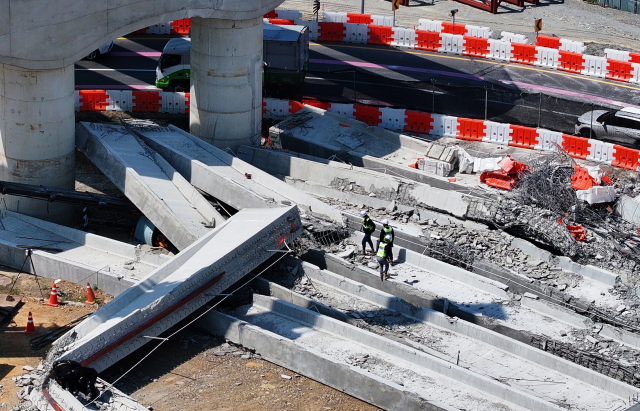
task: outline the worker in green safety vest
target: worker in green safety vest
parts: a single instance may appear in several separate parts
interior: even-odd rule
[[[375,232],[376,226],[372,219],[368,215],[367,211],[364,210],[360,213],[363,218],[362,223],[362,230],[364,234],[362,241],[363,255],[366,255],[366,244],[368,243],[370,247],[372,254],[375,253],[373,245],[371,238],[371,234]]]
[[[391,246],[391,236],[385,236],[382,241],[379,245],[376,257],[379,265],[380,277],[382,281],[388,274],[390,258]]]
[[[382,241],[386,236],[390,236],[390,245],[391,245],[389,253],[389,260],[391,265],[393,266],[394,264],[392,249],[395,237],[394,229],[389,225],[389,220],[385,219],[381,221],[383,225],[381,230],[380,233],[379,237]]]

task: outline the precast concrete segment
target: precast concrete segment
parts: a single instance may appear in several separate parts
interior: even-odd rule
[[[118,361],[150,341],[149,337],[156,337],[231,286],[303,232],[297,208],[295,207],[243,210],[193,244],[92,315],[58,340],[50,353],[49,357],[75,360],[101,371]]]
[[[34,0],[30,1],[14,0],[0,0],[0,30],[0,63],[34,69],[46,69],[66,67],[81,59],[101,46],[123,35],[157,23],[193,17],[201,17],[209,19],[244,20],[259,18],[262,23],[262,16],[281,4],[283,0],[204,1],[200,0],[168,0],[160,2],[153,0],[126,1],[122,0],[103,2],[89,1],[79,2],[72,0]],[[244,37],[243,41],[250,41]]]
[[[0,261],[4,265],[31,273],[35,267],[36,273],[50,276],[85,285],[87,281],[112,295],[118,295],[169,260],[169,256],[149,252],[135,246],[73,229],[2,209],[0,213],[0,222],[3,228],[0,232]],[[45,247],[61,249],[61,252],[49,252],[36,249],[32,251],[33,266],[29,263],[25,264],[26,257],[25,248],[18,247]]]
[[[0,179],[13,182],[74,190],[75,178],[74,130],[75,125],[74,102],[74,66],[70,65],[55,69],[45,70],[28,70],[6,64],[0,64]],[[73,219],[73,206],[55,203],[48,204],[38,200],[12,196],[4,196],[7,209],[58,223],[70,223]]]
[[[135,131],[149,146],[164,158],[195,187],[237,209],[256,207],[276,207],[294,204],[306,211],[324,216],[336,222],[343,223],[340,211],[313,197],[291,187],[278,179],[242,160],[244,147],[238,148],[238,158],[171,125],[167,128],[153,127],[146,129],[139,128]]]
[[[235,152],[240,145],[259,145],[261,137],[262,105],[262,82],[263,20],[261,16],[252,19],[242,20],[225,20],[192,18],[190,116],[190,132],[205,141],[221,149],[229,148]]]
[[[224,218],[184,178],[159,155],[148,147],[139,139],[128,131],[124,126],[104,125],[93,123],[80,123],[77,128],[76,144],[92,161],[143,213],[179,250],[183,250],[199,238],[209,232],[210,228],[223,222]]]

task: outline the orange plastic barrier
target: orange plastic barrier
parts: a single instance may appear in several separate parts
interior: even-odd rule
[[[408,110],[405,110],[406,118],[405,122],[404,131],[417,133],[424,134],[429,134],[433,128],[432,123],[432,118],[430,113],[426,113]]]
[[[563,141],[562,146],[572,157],[576,158],[585,159],[589,153],[589,149],[590,145],[589,140],[586,138],[579,137],[563,134]]]
[[[611,165],[617,167],[633,170],[637,170],[638,167],[640,167],[640,151],[636,149],[627,148],[618,145],[614,145],[614,151],[613,156],[615,160],[612,161]]]
[[[566,227],[570,233],[576,240],[577,241],[582,241],[586,239],[586,235],[587,233],[586,229],[584,229],[582,225],[567,225]]]
[[[595,186],[599,185],[595,179],[591,176],[586,168],[576,165],[574,168],[574,173],[571,177],[572,184],[571,187],[576,190],[586,190]]]
[[[455,32],[454,34],[453,23],[451,22],[442,22],[443,29],[442,32],[452,34],[465,35],[467,31],[465,24],[456,24],[455,27]]]
[[[185,93],[185,103],[186,105],[185,114],[189,114],[190,112],[190,93]]]
[[[515,177],[508,175],[504,172],[500,171],[487,171],[482,173],[480,177],[480,181],[490,186],[507,190],[511,190],[517,185],[517,181]]]
[[[347,14],[347,22],[349,23],[364,24],[372,24],[373,20],[370,14],[348,13]]]
[[[517,62],[522,64],[533,65],[537,61],[536,54],[536,46],[531,44],[512,43],[512,55],[511,62]]]
[[[632,77],[631,70],[632,72],[632,63],[617,60],[607,59],[607,72],[605,76],[606,79],[619,80],[617,81],[629,82]]]
[[[390,45],[393,40],[393,32],[392,27],[369,24],[369,37],[367,41],[368,45],[369,44]]]
[[[537,41],[536,45],[543,47],[558,49],[561,47],[560,38],[551,36],[543,35],[538,35],[537,37]]]
[[[438,51],[441,46],[441,37],[440,33],[436,32],[421,30],[416,30],[417,37],[416,38],[416,49],[431,51]]]
[[[279,17],[277,15],[276,10],[273,10],[263,16],[263,18],[272,19],[270,18],[275,18]]]
[[[147,34],[148,28],[147,26],[146,28],[140,29],[135,31],[129,34]]]
[[[175,20],[171,22],[171,34],[184,35],[189,35],[191,27],[191,20],[192,19],[189,18],[185,19]]]
[[[345,37],[345,27],[343,23],[323,22],[319,22],[319,34],[318,41],[335,42],[342,42]]]
[[[559,64],[557,68],[558,70],[576,73],[581,73],[582,70],[584,70],[585,63],[583,55],[579,53],[575,53],[561,50],[559,53]]]
[[[354,105],[354,115],[356,119],[365,123],[371,126],[378,126],[381,122],[381,116],[382,114],[379,107],[374,107],[359,105]]]
[[[323,110],[327,110],[330,108],[331,104],[329,103],[321,102],[317,100],[313,99],[303,99],[304,104],[323,109]]]
[[[294,20],[289,19],[285,19],[273,18],[268,20],[270,24],[281,25],[295,25],[295,24]]]
[[[456,136],[457,139],[460,139],[472,141],[482,141],[486,135],[485,131],[484,120],[479,120],[462,118],[458,118],[459,125],[458,126],[458,132]]]
[[[538,134],[537,129],[529,127],[522,126],[510,125],[512,139],[507,145],[512,146],[530,149],[534,149],[536,144],[538,144]]]
[[[290,111],[289,109],[290,114],[294,114],[301,110],[304,106],[304,104],[297,101],[290,100],[289,103]]]
[[[132,112],[159,112],[159,109],[162,105],[160,101],[161,100],[159,92],[155,91],[132,91],[133,99],[133,103]]]
[[[638,53],[630,52],[630,62],[633,63],[640,63],[640,53]]]
[[[80,111],[82,112],[87,111],[91,112],[96,111],[105,111],[108,105],[107,100],[107,92],[104,90],[79,90],[80,100]]]
[[[488,39],[468,36],[464,36],[464,46],[463,55],[485,58],[489,53],[489,44]]]

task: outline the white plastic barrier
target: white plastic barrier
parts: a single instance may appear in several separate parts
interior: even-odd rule
[[[309,29],[310,40],[313,41],[317,41],[319,36],[319,23],[315,21],[297,20],[294,21],[296,25],[307,26]]]
[[[285,100],[270,98],[264,98],[265,106],[266,111],[264,115],[265,118],[279,118],[288,116],[290,114],[290,110],[289,101]]]
[[[329,108],[328,111],[331,112],[341,115],[348,118],[355,118],[354,114],[355,108],[354,110],[353,104],[335,103],[331,103]]]
[[[632,76],[629,82],[640,83],[640,63],[632,63],[632,69],[631,74]]]
[[[384,108],[380,108],[381,114],[381,122],[378,127],[386,128],[392,130],[403,130],[406,125],[406,110],[402,109],[397,109],[382,107]]]
[[[392,46],[406,47],[410,48],[414,48],[417,43],[417,35],[414,29],[408,28],[393,27],[393,40],[391,43]]]
[[[439,136],[454,137],[457,135],[457,131],[459,126],[458,118],[451,116],[436,114],[432,114],[432,130],[430,134]]]
[[[369,37],[369,30],[368,25],[364,24],[352,23],[344,23],[345,27],[345,37],[343,41],[350,43],[359,43],[366,44]]]
[[[490,28],[471,25],[466,25],[466,31],[467,29],[466,35],[468,36],[484,38],[491,38],[492,34],[493,34]]]
[[[509,141],[511,141],[510,130],[510,124],[501,123],[497,123],[492,121],[484,121],[485,131],[485,136],[482,141],[491,143],[498,144],[508,145]]]
[[[536,46],[536,60],[533,65],[537,66],[546,67],[556,69],[559,64],[559,49]]]
[[[111,111],[128,112],[132,111],[133,101],[132,94],[132,90],[107,90],[107,104],[106,111]]]
[[[627,62],[631,60],[630,54],[628,51],[624,51],[612,49],[605,49],[604,52],[606,58],[620,61],[624,61]]]
[[[614,145],[610,143],[603,142],[599,140],[589,139],[589,143],[588,154],[586,158],[588,160],[606,163],[610,165],[613,160],[615,160],[614,155]]]
[[[346,12],[327,12],[323,11],[323,21],[325,22],[329,22],[346,23],[348,19],[347,14]]]
[[[392,16],[371,15],[372,20],[373,20],[372,24],[374,25],[389,26],[394,26],[393,17],[394,16]]]
[[[562,38],[561,37],[560,42],[561,44],[559,50],[568,51],[578,53],[583,53],[586,49],[586,47],[583,42],[576,41]]]
[[[80,110],[81,103],[80,102],[80,94],[79,90],[75,90],[74,92],[75,100],[74,102],[75,112],[79,112]]]
[[[502,31],[501,34],[502,37],[501,40],[506,42],[513,43],[528,44],[529,40],[528,39],[525,35]]]
[[[455,54],[462,55],[464,48],[464,40],[462,35],[456,35],[445,33],[441,33],[441,46],[438,51],[442,52]]]
[[[147,34],[156,34],[160,35],[169,34],[171,33],[171,22],[167,22],[165,23],[161,23],[151,26],[147,29]]]
[[[615,201],[616,195],[615,188],[612,186],[595,186],[585,190],[576,190],[576,195],[578,199],[588,202],[590,204],[600,203],[611,202]]]
[[[588,55],[583,55],[585,61],[584,66],[585,67],[582,71],[582,74],[603,78],[605,78],[607,71],[608,63],[606,58],[604,57]]]
[[[443,28],[442,21],[438,21],[426,19],[419,19],[419,29],[422,30],[437,32],[442,32]]]
[[[185,113],[187,106],[186,101],[186,97],[184,92],[160,92],[161,102],[162,106],[158,109],[160,113]]]
[[[284,10],[276,9],[276,14],[280,20],[281,19],[296,20],[302,19],[302,12],[298,10]]]
[[[488,39],[489,45],[489,52],[486,58],[498,60],[510,61],[512,57],[512,43],[504,41],[495,39]]]
[[[563,133],[559,132],[552,131],[540,128],[537,129],[538,135],[538,144],[534,145],[534,149],[538,150],[547,151],[558,151],[556,144],[562,148],[563,138]]]

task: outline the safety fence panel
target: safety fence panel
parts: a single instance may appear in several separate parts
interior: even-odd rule
[[[456,35],[445,33],[441,33],[441,46],[439,50],[440,52],[456,54],[461,56],[464,49],[464,39],[462,35]]]
[[[608,59],[605,74],[605,78],[608,79],[626,82],[630,82],[632,75],[632,63],[625,61],[623,61]]]
[[[559,50],[559,63],[557,69],[563,71],[571,72],[580,74],[585,68],[585,60],[582,54],[567,51]]]
[[[409,132],[421,134],[431,134],[433,127],[432,121],[433,123],[432,115],[429,113],[420,112],[409,110],[405,110],[406,115],[404,131]]]
[[[431,124],[431,134],[434,135],[449,137],[456,137],[458,128],[459,125],[457,117],[450,116],[437,114],[431,114],[432,121]]]
[[[458,130],[456,136],[457,139],[472,141],[482,141],[486,135],[485,130],[484,120],[480,120],[463,118],[458,118]]]
[[[151,26],[147,29],[146,34],[153,34],[160,35],[171,34],[171,24],[172,23],[169,22],[165,23],[159,23]]]
[[[539,128],[537,129],[538,139],[538,143],[533,147],[537,150],[546,151],[558,151],[558,147],[562,147],[563,141],[563,133]]]
[[[160,91],[132,91],[133,97],[133,103],[132,112],[145,112],[149,113],[154,112],[158,112],[162,106],[160,99]]]
[[[384,107],[380,108],[381,116],[381,123],[377,126],[392,130],[403,131],[407,125],[407,117],[406,110],[402,109],[397,109]]]
[[[303,99],[303,104],[308,105],[329,111],[329,109],[331,105],[331,103],[322,102],[314,99]]]
[[[372,19],[370,14],[348,13],[347,14],[347,23],[363,24],[370,25],[368,24],[373,24],[373,19]]]
[[[535,66],[539,66],[544,67],[556,69],[559,64],[559,51],[558,49],[539,46],[536,46],[536,60],[534,63]]]
[[[605,78],[607,70],[608,63],[606,58],[597,56],[587,55],[583,55],[585,62],[585,66],[582,72],[582,74],[601,78]]]
[[[417,30],[416,29],[417,43],[415,47],[417,49],[437,52],[440,49],[442,41],[440,32]]]
[[[357,43],[366,44],[368,40],[369,29],[367,25],[363,24],[345,23],[345,29],[346,33],[344,41],[351,43]]]
[[[284,10],[278,9],[276,10],[275,10],[277,18],[291,20],[297,20],[302,19],[302,12],[298,10]]]
[[[107,92],[103,90],[80,90],[79,93],[80,98],[79,100],[80,106],[79,108],[81,112],[90,111],[88,112],[100,111],[104,111],[108,105],[107,98]]]
[[[371,17],[373,21],[372,20],[372,24],[376,25],[387,26],[392,26],[396,25],[394,23],[393,16],[372,15]]]
[[[584,53],[585,50],[586,52],[586,47],[583,42],[576,41],[562,38],[560,40],[561,44],[560,46],[560,50],[565,51],[573,52],[574,53]]]
[[[512,53],[511,62],[516,62],[521,64],[532,65],[536,62],[536,48],[534,45],[517,43],[512,43]]]
[[[485,38],[465,36],[463,37],[464,43],[463,55],[484,58],[489,54],[489,40]]]
[[[318,41],[320,33],[319,32],[319,23],[315,21],[296,20],[295,23],[297,25],[307,26],[309,28],[309,32],[310,40],[313,41]]]
[[[171,27],[171,34],[182,35],[189,35],[191,28],[191,18],[186,18],[188,19],[183,19],[175,20],[170,23]]]
[[[367,42],[368,44],[389,45],[393,42],[393,32],[392,27],[387,26],[369,25],[369,38]]]
[[[132,90],[107,90],[107,104],[106,111],[131,112],[133,103],[132,102]]]
[[[328,22],[319,22],[319,34],[318,41],[335,42],[342,42],[345,37],[345,31],[346,29],[344,23]]]
[[[636,83],[640,83],[640,63],[631,63],[632,67],[631,73],[630,82]]]
[[[606,58],[608,59],[622,61],[626,62],[630,62],[631,60],[630,52],[612,49],[605,49],[604,52]]]
[[[451,22],[442,22],[442,33],[452,34],[457,35],[466,35],[467,33],[467,29],[465,24],[455,24],[455,25]]]
[[[348,19],[347,14],[348,13],[342,12],[327,12],[323,11],[323,21],[321,22],[336,23],[346,23]]]
[[[160,99],[161,107],[159,108],[159,112],[164,113],[184,113],[187,107],[186,102],[185,93],[171,92],[160,92]]]
[[[352,104],[336,103],[331,103],[329,108],[328,111],[331,112],[341,115],[348,118],[355,118],[354,115],[354,105]]]
[[[640,63],[640,53],[629,52],[630,60],[633,63]]]
[[[392,46],[415,48],[417,43],[417,39],[416,30],[409,28],[405,28],[393,27],[393,40],[391,43]]]
[[[485,136],[482,141],[491,143],[498,144],[508,145],[510,138],[510,126],[509,124],[493,122],[494,121],[484,121],[485,132]]]
[[[640,152],[637,150],[624,147],[618,145],[614,145],[614,154],[613,152],[614,159],[610,165],[631,170],[638,170],[640,166],[639,159],[640,161]]]
[[[540,47],[559,49],[561,45],[560,40],[560,38],[551,36],[543,35],[538,35],[536,45]]]
[[[483,27],[471,25],[466,25],[466,35],[472,37],[476,37],[483,38],[487,39],[491,37],[493,33],[488,27]]]
[[[606,163],[607,164],[611,164],[615,160],[614,151],[615,153],[615,148],[614,144],[610,143],[603,142],[599,140],[589,139],[589,145],[590,143],[588,154],[586,158],[588,160]]]
[[[276,25],[295,25],[295,21],[291,19],[286,19],[277,18],[273,19],[268,19],[268,23]]]
[[[356,119],[365,123],[370,126],[377,126],[382,122],[381,118],[382,114],[379,107],[375,107],[359,105],[354,105],[354,114]]]
[[[443,23],[442,21],[438,21],[426,19],[419,19],[419,29],[425,31],[438,32],[438,33],[443,31]]]
[[[512,43],[500,40],[494,39],[488,39],[489,43],[489,53],[487,54],[487,58],[493,59],[497,60],[510,61],[512,57]]]
[[[563,134],[563,139],[562,146],[572,157],[576,158],[585,159],[589,153],[589,149],[590,145],[589,139]]]
[[[510,134],[511,140],[509,143],[510,146],[520,147],[521,148],[534,149],[539,142],[539,138],[537,129],[530,127],[511,125],[510,128]]]
[[[529,42],[528,38],[525,36],[526,35],[509,32],[502,31],[504,32],[501,32],[501,40],[506,42],[513,43],[528,44]]]

